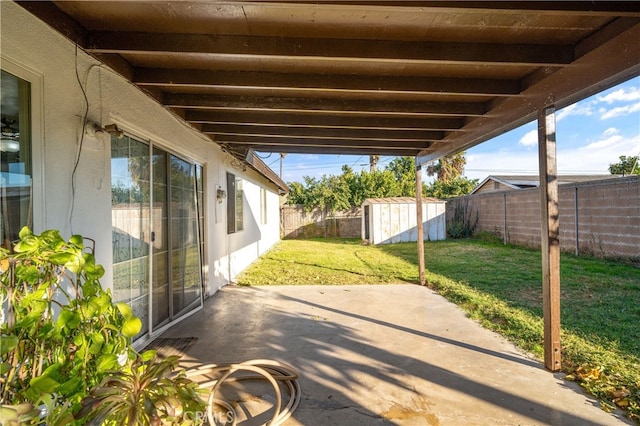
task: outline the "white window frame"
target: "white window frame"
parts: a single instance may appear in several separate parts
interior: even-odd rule
[[[260,191],[260,222],[262,225],[266,225],[268,223],[268,219],[267,200],[268,199],[267,194],[267,190],[261,186]]]
[[[226,175],[227,183],[227,234],[229,235],[240,232],[244,230],[244,213],[245,209],[244,204],[244,195],[243,182],[242,178],[231,172],[227,171]],[[238,219],[237,204],[237,198],[241,196],[242,209],[241,213],[242,217],[240,221]]]
[[[32,178],[32,220],[34,233],[39,233],[45,230],[45,181],[44,130],[44,118],[43,75],[27,66],[15,60],[4,55],[0,55],[0,68],[30,83],[31,123],[31,153],[32,168],[31,172]]]

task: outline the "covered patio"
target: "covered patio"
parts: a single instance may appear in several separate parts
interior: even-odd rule
[[[553,372],[561,368],[559,259],[555,111],[640,74],[640,2],[519,2],[303,1],[145,2],[78,1],[16,2],[160,104],[175,117],[245,165],[275,177],[256,157],[259,152],[414,156],[417,160],[416,185],[420,185],[422,165],[484,142],[537,118],[540,167],[545,350],[544,366]],[[494,335],[484,331],[426,288],[413,285],[369,288],[223,288],[204,303],[206,307],[166,333],[199,337],[186,354],[196,362],[232,362],[255,357],[280,359],[299,367],[305,400],[290,422],[301,424],[614,424],[617,420]],[[421,230],[418,226],[418,258],[423,262]],[[423,217],[419,193],[417,217]],[[424,283],[424,263],[420,275]]]
[[[416,187],[422,187],[422,165],[481,143],[530,121],[538,120],[538,136],[545,333],[545,366],[553,372],[561,369],[558,194],[555,111],[640,74],[640,4],[636,2],[532,2],[302,1],[122,2],[115,6],[111,1],[16,2],[156,100],[160,104],[243,162],[267,175],[276,175],[256,159],[255,152],[416,156]],[[420,282],[425,283],[422,227],[417,227]],[[421,193],[417,190],[416,211],[419,223],[422,219]]]
[[[225,287],[205,302],[204,309],[166,332],[161,338],[198,338],[184,353],[184,366],[212,363],[235,363],[252,359],[273,359],[294,366],[300,374],[301,403],[285,425],[543,425],[603,425],[632,424],[619,413],[610,414],[602,410],[596,400],[587,396],[578,385],[563,380],[560,375],[551,374],[536,360],[524,354],[500,336],[483,328],[465,316],[459,308],[427,288],[407,285]],[[261,424],[270,417],[274,396],[271,387],[248,387],[253,393],[241,405],[246,410],[237,410],[244,419],[240,424],[250,425]]]

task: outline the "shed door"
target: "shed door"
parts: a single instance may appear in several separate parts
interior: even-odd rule
[[[370,238],[370,221],[369,223],[370,217],[370,206],[366,205],[368,206],[364,206],[364,225],[365,229],[364,230],[365,232],[364,239],[368,241]]]

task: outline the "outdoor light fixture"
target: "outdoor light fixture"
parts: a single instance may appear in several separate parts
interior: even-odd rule
[[[116,138],[121,139],[124,137],[124,133],[122,130],[118,128],[116,124],[112,124],[104,126],[104,131],[114,136],[116,136]]]
[[[89,137],[98,139],[104,137],[102,136],[107,134],[106,130],[102,128],[99,124],[93,122],[87,121],[85,124],[85,134]]]
[[[88,120],[85,124],[85,134],[90,137],[95,138],[100,138],[107,133],[114,136],[118,139],[122,139],[124,136],[124,132],[115,124],[110,124],[103,127],[99,124]]]
[[[218,203],[222,203],[223,199],[226,198],[226,192],[220,187],[218,187],[216,193],[216,198],[218,202]]]

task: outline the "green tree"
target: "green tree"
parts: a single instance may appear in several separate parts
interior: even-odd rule
[[[290,190],[287,204],[300,204],[308,211],[316,207],[327,208],[331,210],[347,209],[361,205],[366,198],[373,198],[407,196],[415,196],[415,161],[413,157],[397,157],[383,170],[364,171],[357,173],[347,165],[342,166],[342,174],[338,176],[324,176],[318,180],[305,175],[303,183],[293,182],[288,183]]]
[[[466,163],[465,153],[464,151],[447,157],[441,157],[436,164],[433,164],[427,167],[427,172],[428,176],[432,176],[437,175],[437,180],[446,182],[454,180],[461,176],[463,174]]]
[[[639,156],[630,156],[628,157],[623,155],[619,157],[620,162],[614,163],[609,165],[609,171],[611,174],[622,175],[640,175],[640,164],[638,164]]]
[[[431,184],[426,186],[423,190],[425,195],[443,199],[452,198],[469,194],[474,189],[478,182],[478,179],[470,180],[462,176],[466,162],[465,153],[464,151],[449,157],[441,157],[436,164],[428,166],[427,173],[430,176],[437,176],[437,179]]]
[[[388,170],[392,172],[399,187],[399,192],[398,196],[408,196],[412,197],[415,196],[415,181],[416,165],[414,157],[397,157],[388,164],[385,170]]]
[[[478,182],[477,179],[470,180],[463,177],[459,177],[449,181],[436,180],[424,189],[425,195],[432,197],[443,199],[452,198],[469,194],[474,189]]]
[[[337,176],[332,175],[328,176],[324,176],[317,187],[315,193],[317,201],[317,205],[321,208],[325,208],[333,211],[338,210],[347,210],[351,208],[349,187],[347,182],[343,175]]]

